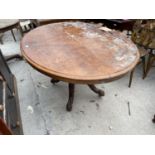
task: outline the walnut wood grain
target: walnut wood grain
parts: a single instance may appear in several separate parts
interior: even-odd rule
[[[133,69],[139,60],[139,53],[137,47],[123,34],[119,32],[115,31],[106,32],[99,29],[98,25],[79,22],[63,22],[61,23],[51,24],[44,26],[39,27],[33,30],[25,35],[21,42],[21,50],[23,55],[28,62],[35,68],[41,72],[55,79],[71,83],[89,84],[93,84],[112,81],[121,77]]]

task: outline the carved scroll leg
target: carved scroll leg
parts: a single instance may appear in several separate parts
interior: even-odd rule
[[[95,87],[95,85],[90,84],[88,85],[90,89],[99,95],[100,97],[105,95],[105,92],[102,90]]]
[[[154,117],[152,120],[153,123],[155,123],[155,114]]]
[[[51,79],[51,83],[55,84],[61,81],[55,79]]]
[[[69,84],[69,97],[68,102],[66,106],[66,110],[69,111],[73,110],[72,109],[73,102],[74,98],[74,93],[75,85],[70,83]]]

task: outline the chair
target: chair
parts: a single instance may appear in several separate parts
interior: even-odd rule
[[[145,79],[148,74],[148,73],[153,65],[155,58],[154,49],[155,51],[155,20],[151,20],[153,19],[149,20],[137,20],[135,27],[135,30],[133,36],[132,34],[132,39],[134,42],[142,47],[143,47],[149,51],[148,54],[149,55],[147,63],[145,77],[144,77]]]
[[[20,113],[18,97],[16,82],[16,79],[14,75],[11,72],[1,51],[0,49],[0,120],[0,128],[1,126],[0,130],[1,134],[4,134],[5,132],[9,133],[9,129],[13,134],[23,134]]]
[[[152,39],[149,34],[150,30],[150,22],[153,22],[150,20],[136,20],[135,24],[134,24],[132,33],[131,37],[132,41],[136,44],[139,50],[140,54],[140,60],[141,60],[138,64],[142,63],[143,69],[143,80],[147,75],[148,69],[146,69],[146,56],[149,55],[149,46],[148,44],[152,42]],[[133,75],[135,68],[134,68],[130,75],[129,86],[130,88],[131,86]],[[151,60],[151,57],[150,58]],[[150,68],[150,65],[149,66]]]
[[[143,75],[142,78],[144,79],[146,75],[146,57],[148,54],[147,50],[141,47],[138,47],[140,54],[140,59],[136,67],[132,70],[130,74],[129,85],[128,86],[130,89],[132,82],[133,76],[135,69],[139,64],[142,64]]]
[[[20,19],[20,28],[22,32],[22,34],[26,33],[33,29],[37,27],[38,25],[35,19]]]

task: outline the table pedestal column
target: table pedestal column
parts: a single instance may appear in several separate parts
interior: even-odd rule
[[[72,109],[74,99],[75,85],[76,84],[69,83],[68,86],[69,91],[69,95],[68,102],[67,101],[66,109],[67,111],[71,111]],[[105,94],[105,92],[103,90],[99,89],[94,85],[92,84],[88,84],[89,88],[94,92],[99,95],[99,97],[106,95]],[[51,83],[55,84],[56,83],[61,82],[59,80],[55,79],[51,79]]]
[[[72,108],[74,97],[75,84],[73,84],[69,83],[69,98],[67,103],[66,108],[67,111],[71,111],[72,109]]]

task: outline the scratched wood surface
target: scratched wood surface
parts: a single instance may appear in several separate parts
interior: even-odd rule
[[[19,23],[19,20],[17,19],[0,19],[0,30],[11,26],[15,25]]]
[[[35,68],[41,72],[54,78],[64,81],[74,83],[80,83],[84,84],[93,83],[108,82],[116,79],[121,77],[133,69],[137,63],[139,59],[139,53],[137,47],[125,35],[121,33],[116,31],[112,31],[108,32],[100,29],[99,25],[91,24],[80,22],[62,22],[39,27],[25,35],[21,42],[21,50],[23,55],[28,62]]]

